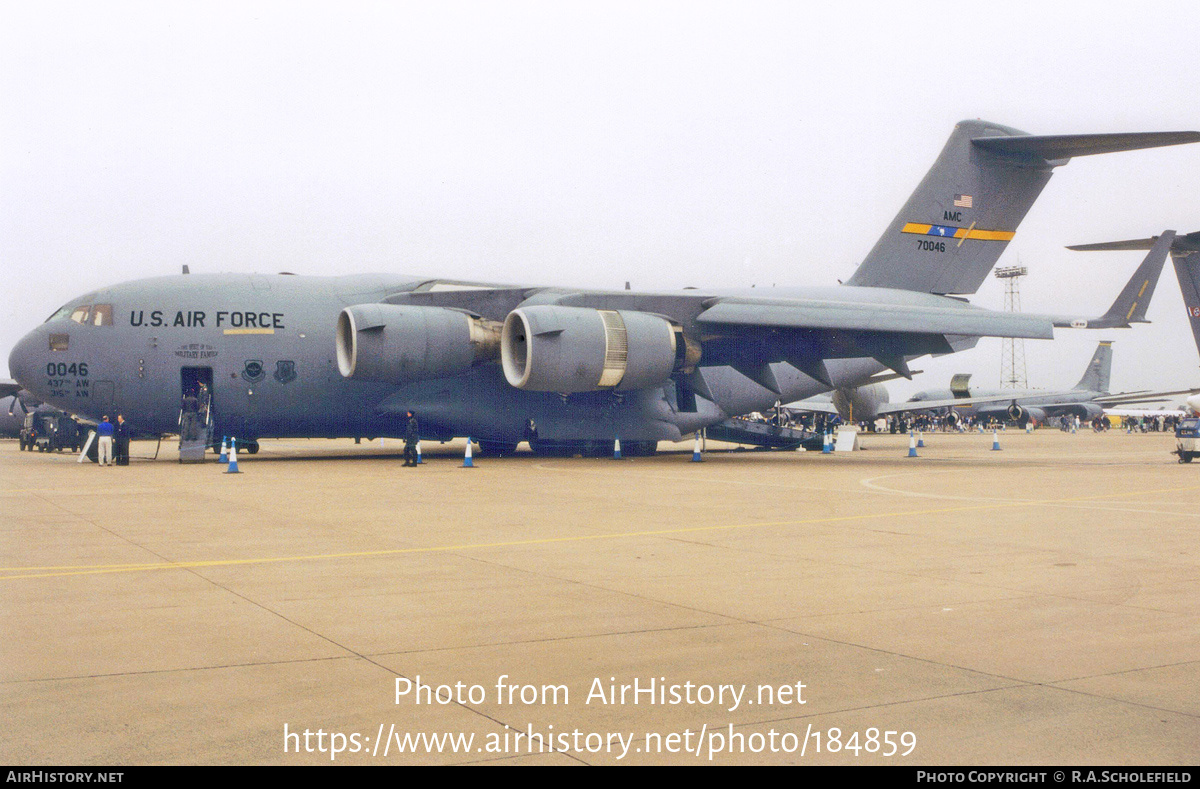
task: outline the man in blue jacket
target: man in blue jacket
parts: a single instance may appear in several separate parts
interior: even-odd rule
[[[114,429],[106,414],[97,428],[98,444],[98,456],[99,464],[103,466],[113,466],[112,450]]]

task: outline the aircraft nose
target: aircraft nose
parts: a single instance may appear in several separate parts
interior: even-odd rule
[[[20,383],[25,389],[30,389],[35,379],[35,375],[38,365],[38,355],[39,341],[45,343],[44,339],[39,331],[34,331],[24,336],[14,347],[11,352],[8,360],[10,376]]]

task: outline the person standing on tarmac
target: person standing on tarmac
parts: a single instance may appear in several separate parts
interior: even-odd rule
[[[114,427],[109,421],[109,417],[105,414],[97,429],[98,445],[98,461],[100,466],[109,466],[113,465],[113,458],[112,454],[113,444]]]
[[[115,438],[114,445],[114,452],[116,465],[123,466],[127,466],[129,462],[129,431],[128,426],[122,414],[118,414],[117,419],[117,423],[114,429]]]
[[[408,419],[406,428],[404,453],[405,461],[404,466],[417,466],[417,444],[419,441],[419,427],[417,419],[415,415],[411,410],[407,412]]]

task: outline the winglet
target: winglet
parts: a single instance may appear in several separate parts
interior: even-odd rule
[[[1200,253],[1200,230],[1180,236],[1175,236],[1170,245],[1170,252],[1179,282],[1190,324],[1198,349],[1200,349]],[[1161,242],[1159,237],[1139,239],[1070,246],[1067,248],[1078,251],[1106,251],[1144,249],[1152,248]]]
[[[1107,312],[1096,321],[1089,321],[1089,328],[1128,328],[1131,323],[1146,323],[1145,315],[1155,288],[1168,252],[1175,240],[1176,234],[1171,230],[1165,230],[1156,240],[1145,258]]]
[[[1104,315],[1086,319],[1061,316],[1054,319],[1054,325],[1060,327],[1097,329],[1118,328],[1129,328],[1132,323],[1147,323],[1145,316],[1168,252],[1178,243],[1175,232],[1167,229],[1161,235],[1147,240],[1150,251]],[[1122,246],[1122,250],[1146,247]],[[1143,243],[1139,242],[1117,242],[1121,244]],[[1106,245],[1086,245],[1090,247],[1097,247]],[[1068,247],[1075,250],[1080,247]]]

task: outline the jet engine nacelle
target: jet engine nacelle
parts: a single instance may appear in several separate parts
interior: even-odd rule
[[[349,306],[339,314],[336,332],[336,347],[339,371],[345,378],[401,384],[462,374],[476,362],[494,359],[498,356],[500,323],[474,317],[461,311],[439,307],[415,306],[374,303]]]
[[[514,309],[506,318],[501,337],[501,359],[506,379],[513,386],[522,390],[570,393],[605,390],[634,390],[659,385],[668,380],[676,365],[676,336],[674,326],[663,317],[635,311],[608,310],[552,305],[536,305]]]
[[[1044,424],[1046,417],[1044,409],[1030,406],[1023,406],[1013,403],[1008,407],[1008,415],[1011,419],[1019,424],[1024,425],[1031,421],[1037,424]]]
[[[889,403],[890,397],[887,388],[882,384],[872,384],[854,388],[834,390],[831,396],[831,400],[839,415],[844,421],[872,421],[877,418],[880,406]]]
[[[1103,407],[1097,404],[1088,402],[1082,402],[1080,403],[1074,403],[1060,409],[1062,413],[1074,416],[1078,416],[1083,420],[1088,421],[1093,420],[1103,414]]]

